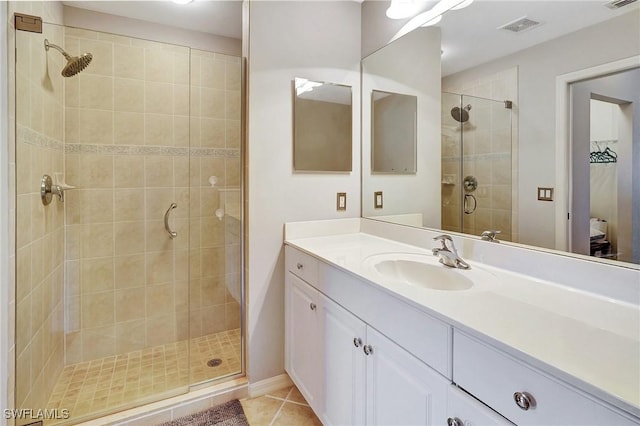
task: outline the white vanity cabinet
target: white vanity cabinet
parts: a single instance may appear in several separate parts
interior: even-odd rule
[[[287,268],[285,288],[286,345],[285,368],[324,425],[446,425],[446,397],[450,381],[352,313],[317,290],[301,279],[300,270],[310,270],[314,259],[307,259],[303,253],[287,251]]]
[[[574,388],[536,369],[477,339],[455,330],[454,335],[454,380],[456,384],[510,420],[519,425],[594,425],[609,425],[614,426],[638,425],[638,421],[617,412]]]
[[[447,422],[448,426],[485,426],[494,425],[511,426],[513,424],[471,396],[454,385],[450,385],[447,394]]]

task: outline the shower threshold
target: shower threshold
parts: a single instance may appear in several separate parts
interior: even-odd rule
[[[58,379],[48,403],[47,409],[69,410],[70,419],[45,421],[45,425],[72,423],[150,402],[179,394],[191,385],[231,375],[241,371],[241,336],[238,328],[191,339],[191,346],[187,340],[65,366]],[[223,361],[218,365],[211,367],[206,364],[214,357]]]

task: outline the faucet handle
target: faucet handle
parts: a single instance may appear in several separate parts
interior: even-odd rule
[[[433,238],[433,240],[438,241],[445,241],[445,240],[449,241],[453,241],[451,236],[450,236],[446,234],[442,234],[442,235],[437,236]]]
[[[497,242],[497,238],[496,240],[497,234],[501,234],[501,231],[497,230],[486,230],[481,233],[481,236],[482,240],[489,241],[493,241]]]

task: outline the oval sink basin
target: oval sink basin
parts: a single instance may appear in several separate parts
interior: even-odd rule
[[[386,279],[417,287],[446,291],[458,291],[471,289],[474,285],[473,280],[464,275],[472,272],[447,267],[439,263],[437,257],[417,254],[399,254],[375,255],[365,261],[375,272]]]

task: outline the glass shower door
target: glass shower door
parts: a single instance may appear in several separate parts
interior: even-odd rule
[[[190,77],[189,48],[97,32],[45,24],[43,34],[16,31],[17,217],[16,404],[18,408],[55,409],[68,414],[73,423],[189,391],[189,379],[189,91]],[[90,52],[93,58],[84,70],[66,78],[60,74],[68,62],[56,48],[45,49],[45,39],[74,58]],[[43,175],[51,176],[55,191],[44,204],[40,192]]]

